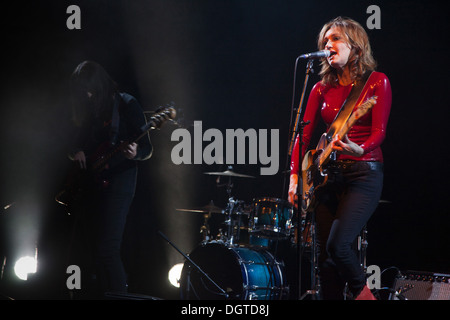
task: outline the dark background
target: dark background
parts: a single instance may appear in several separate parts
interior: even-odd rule
[[[2,251],[7,258],[1,293],[18,298],[68,299],[65,287],[68,246],[72,220],[53,199],[62,184],[68,164],[65,147],[69,137],[70,108],[68,103],[67,80],[77,64],[84,60],[94,60],[103,65],[123,90],[137,97],[146,112],[172,101],[176,103],[180,123],[190,129],[194,120],[202,121],[204,131],[209,128],[226,129],[280,129],[280,167],[277,175],[259,176],[260,165],[235,165],[234,170],[257,178],[234,180],[233,196],[250,204],[256,197],[285,197],[287,185],[284,177],[293,91],[294,61],[299,54],[316,51],[316,38],[323,24],[339,15],[351,17],[361,23],[368,32],[379,70],[387,74],[392,84],[393,100],[387,135],[383,148],[385,160],[385,181],[382,202],[369,224],[368,264],[411,270],[450,273],[450,239],[449,232],[447,130],[449,80],[448,45],[449,15],[443,1],[264,1],[139,0],[49,1],[19,1],[2,7],[2,82],[0,100],[1,159],[0,182],[1,186],[0,203],[2,207],[13,204],[0,212]],[[216,178],[203,173],[226,170],[223,165],[174,165],[171,160],[171,134],[176,126],[168,124],[150,134],[155,150],[152,158],[140,164],[139,181],[125,236],[124,256],[130,275],[130,290],[166,299],[178,299],[178,292],[167,282],[167,271],[174,264],[184,259],[157,234],[160,230],[185,252],[191,252],[200,241],[199,229],[202,221],[201,215],[174,210],[202,206],[213,200],[217,206],[226,207],[226,189],[216,187]],[[36,246],[39,253],[38,271],[29,282],[14,281],[12,265],[16,257],[34,252]],[[77,4],[81,9],[81,30],[70,30],[66,28],[67,6]],[[381,30],[368,30],[366,9],[373,3],[381,8]],[[298,64],[294,103],[297,107],[304,78],[305,62]],[[319,78],[314,74],[306,92]]]

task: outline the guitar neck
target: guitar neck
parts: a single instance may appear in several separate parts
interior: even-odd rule
[[[124,149],[127,145],[138,141],[138,139],[134,139],[131,141],[123,141],[118,145],[110,151],[99,158],[94,162],[92,163],[91,167],[94,172],[96,171],[100,171],[104,169],[109,161],[120,151]]]
[[[92,169],[95,171],[100,171],[104,169],[110,159],[114,157],[118,152],[124,149],[127,145],[138,142],[142,138],[147,135],[149,131],[157,128],[162,125],[165,121],[174,119],[176,115],[176,110],[172,107],[166,108],[152,116],[148,123],[140,128],[140,133],[131,139],[129,140],[123,141],[113,149],[96,160],[92,165]]]
[[[345,136],[350,130],[353,125],[356,121],[356,118],[353,113],[351,116],[341,129],[336,133],[333,135],[332,139],[334,139],[338,134],[340,138],[341,138]],[[331,143],[328,143],[320,155],[318,160],[319,162],[319,167],[321,167],[325,165],[330,159],[330,157],[333,151]]]
[[[363,104],[359,106],[357,110],[351,114],[351,115],[337,133],[334,134],[332,138],[333,140],[338,134],[341,139],[349,132],[352,127],[360,117],[367,113],[368,111],[376,102],[377,97],[375,95]],[[333,151],[331,143],[328,143],[321,153],[318,158],[318,164],[319,168],[323,167],[330,159],[330,157]]]

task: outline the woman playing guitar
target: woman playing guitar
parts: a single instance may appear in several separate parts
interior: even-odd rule
[[[303,121],[311,123],[305,126],[302,139],[303,145],[300,156],[304,156],[320,116],[329,129],[354,86],[360,81],[366,82],[355,105],[355,110],[358,105],[375,96],[376,102],[368,113],[357,120],[345,136],[333,135],[329,142],[338,157],[327,164],[328,183],[315,192],[316,203],[314,207],[316,219],[316,232],[319,248],[319,273],[323,299],[342,299],[344,286],[347,282],[350,294],[355,300],[375,299],[366,284],[366,277],[352,245],[375,210],[380,199],[383,181],[383,156],[380,146],[384,139],[391,106],[391,85],[385,74],[375,71],[376,63],[373,58],[367,34],[360,24],[351,19],[339,17],[324,25],[318,37],[318,50],[330,50],[330,56],[322,59],[321,80],[312,88],[306,107]],[[292,154],[289,193],[289,201],[297,206],[297,192],[301,166],[299,147],[300,143],[297,135]]]

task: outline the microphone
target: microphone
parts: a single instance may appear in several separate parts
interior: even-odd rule
[[[330,56],[331,54],[332,53],[328,50],[323,50],[315,52],[304,54],[299,56],[300,59],[315,59],[326,58]]]

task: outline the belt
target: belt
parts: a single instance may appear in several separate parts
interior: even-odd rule
[[[338,171],[344,172],[365,171],[383,171],[385,165],[381,162],[373,161],[366,161],[344,160],[339,160],[334,162],[329,165],[329,169],[333,171],[337,170]]]

